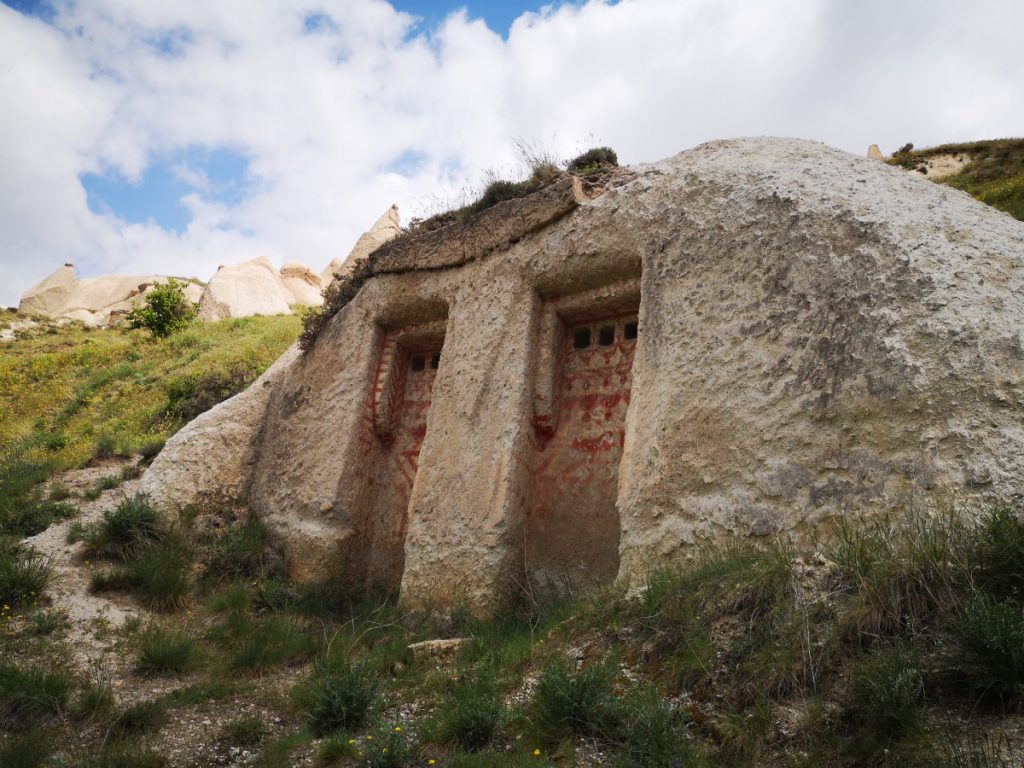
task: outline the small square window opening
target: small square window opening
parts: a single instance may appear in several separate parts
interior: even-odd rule
[[[580,328],[575,331],[573,337],[573,347],[577,349],[584,349],[591,346],[591,329],[587,327],[585,328]]]
[[[631,321],[624,324],[624,339],[629,340],[635,340],[638,336],[638,321]]]
[[[410,367],[413,372],[419,372],[425,370],[425,358],[423,354],[412,355]]]
[[[600,328],[598,334],[598,338],[600,346],[612,346],[615,342],[615,325],[607,325]]]
[[[431,368],[435,370],[439,368],[439,364],[441,352],[436,352],[431,355]]]

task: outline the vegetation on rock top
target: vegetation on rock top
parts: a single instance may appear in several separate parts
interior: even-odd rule
[[[946,144],[916,151],[910,143],[893,153],[888,161],[912,171],[924,167],[924,161],[933,156],[962,154],[970,157],[970,162],[957,173],[937,179],[937,182],[969,193],[977,199],[1001,210],[1020,220],[1024,220],[1024,138],[990,140],[956,144]]]

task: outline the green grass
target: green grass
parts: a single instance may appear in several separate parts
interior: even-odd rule
[[[232,721],[225,726],[224,733],[225,737],[232,745],[241,746],[249,746],[259,743],[267,731],[266,726],[261,718],[257,716],[251,715],[242,717]]]
[[[165,339],[151,339],[146,331],[65,326],[51,334],[45,325],[4,344],[0,362],[0,531],[25,536],[46,528],[54,516],[33,510],[41,504],[37,486],[58,470],[83,466],[99,456],[139,453],[150,456],[193,415],[238,391],[259,375],[297,338],[301,319],[295,316],[241,318],[194,325]]]
[[[976,198],[1003,211],[1020,220],[1024,220],[1024,138],[982,141],[960,144],[948,144],[921,150],[893,154],[890,161],[909,169],[920,168],[929,157],[944,154],[965,154],[971,161],[958,173],[941,178],[938,182],[967,192]]]
[[[164,533],[161,516],[144,495],[137,495],[125,499],[113,510],[104,511],[102,520],[90,526],[76,529],[73,538],[84,542],[88,555],[109,557],[121,560],[130,560],[137,556],[142,548],[153,544],[162,538]]]
[[[470,752],[482,750],[490,744],[506,716],[502,693],[492,669],[485,667],[474,672],[468,672],[452,684],[443,697],[432,729],[432,739],[440,743],[456,744],[464,750]]]
[[[588,665],[574,672],[566,662],[558,661],[548,665],[540,674],[534,696],[535,715],[537,726],[553,740],[571,734],[611,739],[617,737],[622,719],[622,713],[613,689],[615,666],[610,663]]]
[[[244,579],[264,579],[279,575],[282,559],[272,550],[265,525],[253,516],[213,533],[215,537],[209,546],[210,554],[203,575],[203,581],[221,583]]]
[[[10,611],[36,603],[41,599],[52,577],[52,565],[50,560],[31,547],[23,545],[9,538],[0,536],[0,607],[0,616],[5,617]]]
[[[380,681],[376,672],[363,663],[346,663],[334,665],[319,662],[315,665],[313,677],[300,694],[304,700],[313,731],[316,735],[321,736],[340,730],[350,730],[362,726],[367,720],[372,709],[377,702],[380,691]]]
[[[134,593],[146,606],[155,611],[168,612],[180,609],[185,603],[191,591],[191,581],[192,553],[181,540],[169,537],[140,547],[133,558],[126,563],[111,570],[94,573],[91,579],[90,586],[93,592],[116,591],[128,591]]]
[[[155,624],[145,629],[138,639],[138,652],[136,669],[145,674],[175,674],[185,672],[195,663],[198,649],[194,640],[187,634],[160,624]]]
[[[33,729],[23,734],[16,734],[10,735],[0,743],[0,766],[7,768],[39,768],[44,765],[51,752],[49,740],[45,732]]]
[[[154,700],[139,702],[126,708],[115,715],[111,721],[110,732],[116,738],[128,738],[133,739],[143,734],[159,731],[167,721],[167,708],[164,702]]]
[[[52,671],[39,667],[23,668],[8,664],[0,665],[0,722],[9,727],[23,727],[46,724],[58,718],[67,708],[75,684],[70,672],[56,670]]]

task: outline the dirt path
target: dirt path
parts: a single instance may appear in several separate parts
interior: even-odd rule
[[[112,509],[126,497],[137,493],[139,480],[125,480],[116,488],[102,492],[94,502],[75,497],[68,500],[81,510],[77,517],[55,523],[38,535],[28,538],[26,542],[51,559],[53,564],[53,577],[48,593],[53,609],[65,611],[71,624],[66,638],[73,650],[76,662],[83,669],[96,662],[112,650],[113,633],[124,621],[142,613],[127,598],[114,594],[90,594],[89,583],[94,566],[83,558],[83,544],[68,544],[67,539],[68,529],[75,523],[87,524],[99,520],[104,510]],[[132,460],[110,460],[88,468],[63,472],[49,482],[50,489],[59,484],[76,493],[83,493],[95,487],[100,480],[111,475],[120,476],[122,469],[133,464]]]

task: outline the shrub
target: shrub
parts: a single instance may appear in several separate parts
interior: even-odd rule
[[[597,147],[587,151],[566,163],[567,170],[572,173],[583,174],[591,173],[610,167],[618,167],[617,153],[609,147]]]
[[[143,546],[152,544],[161,538],[161,518],[146,496],[140,494],[121,501],[115,509],[104,512],[102,521],[92,526],[80,529],[77,533],[84,541],[88,550],[94,554],[110,556],[123,560],[128,560],[137,555]]]
[[[973,538],[974,542],[972,556],[978,588],[997,597],[1024,600],[1024,523],[1015,511],[1005,508],[999,508],[987,512],[983,517]]]
[[[169,415],[187,422],[223,401],[242,391],[257,377],[259,372],[255,364],[239,362],[227,369],[215,369],[202,374],[196,374],[181,376],[171,379],[166,388],[167,400],[164,410]]]
[[[693,750],[689,747],[681,730],[679,719],[668,704],[660,699],[652,689],[630,702],[621,763],[630,768],[670,768],[692,764]]]
[[[315,666],[313,680],[308,692],[308,711],[314,733],[319,737],[341,729],[352,729],[362,725],[378,698],[380,683],[377,673],[364,664],[347,662],[333,667],[319,661]]]
[[[266,728],[261,718],[254,715],[241,717],[225,725],[225,737],[231,744],[239,746],[247,746],[257,744],[266,732]]]
[[[1019,604],[1008,600],[998,601],[981,595],[968,604],[960,629],[962,646],[964,653],[963,668],[974,687],[984,692],[991,692],[1002,696],[1019,697],[1024,691],[1024,611]]]
[[[241,523],[227,527],[219,536],[214,544],[209,562],[204,571],[204,579],[221,581],[252,578],[266,576],[270,565],[274,560],[272,553],[268,552],[267,529],[255,516],[251,516]]]
[[[465,751],[479,751],[490,743],[500,724],[504,713],[503,699],[492,672],[486,669],[473,676],[464,678],[451,687],[443,699],[437,718],[435,738],[439,741],[458,743]]]
[[[236,648],[228,663],[229,668],[233,670],[249,669],[259,671],[298,659],[308,658],[316,652],[318,645],[317,638],[307,633],[292,619],[276,616],[257,625],[246,619],[238,619],[232,628],[233,644]]]
[[[138,552],[137,556],[127,564],[110,572],[93,574],[91,582],[92,591],[133,591],[147,606],[158,611],[174,611],[184,603],[190,589],[191,554],[180,542],[170,539],[166,539],[144,545]]]
[[[156,286],[146,296],[144,304],[130,311],[126,318],[130,328],[147,328],[154,336],[165,337],[188,326],[194,319],[197,313],[197,308],[185,295],[182,285],[172,278],[166,284]]]
[[[34,729],[22,734],[10,735],[0,746],[0,766],[7,768],[38,768],[44,765],[50,753],[49,741],[45,733],[40,730]]]
[[[193,640],[185,633],[172,630],[157,624],[146,629],[139,638],[139,649],[136,667],[139,672],[163,674],[170,672],[179,673],[188,669],[194,661],[197,649]]]
[[[96,459],[104,459],[111,458],[116,455],[117,446],[115,437],[108,433],[103,433],[98,437],[93,454]]]
[[[4,538],[0,536],[0,602],[5,608],[5,613],[11,609],[35,603],[42,597],[52,578],[52,561],[32,548]]]
[[[112,720],[110,728],[112,735],[119,737],[126,737],[156,731],[163,727],[167,720],[166,706],[158,701],[152,700],[137,703],[123,710]]]
[[[609,738],[614,737],[620,723],[620,712],[613,690],[614,667],[610,664],[591,664],[574,673],[566,664],[555,662],[544,669],[539,677],[534,697],[538,725],[554,737],[573,733],[586,736]]]
[[[88,720],[100,718],[106,716],[114,707],[114,697],[110,684],[104,681],[91,681],[82,688],[74,708],[74,713],[77,718]]]
[[[854,671],[851,686],[850,708],[851,718],[860,723],[869,741],[887,744],[914,730],[919,723],[924,694],[924,685],[919,660],[915,654],[901,646],[874,652]]]
[[[63,671],[49,671],[35,667],[24,669],[11,665],[5,664],[0,667],[0,721],[10,727],[22,727],[42,724],[56,717],[66,709],[73,685],[70,674]]]
[[[401,768],[409,764],[411,756],[407,736],[401,725],[392,725],[380,724],[369,736],[367,740],[363,745],[363,753],[364,765],[368,768]]]

